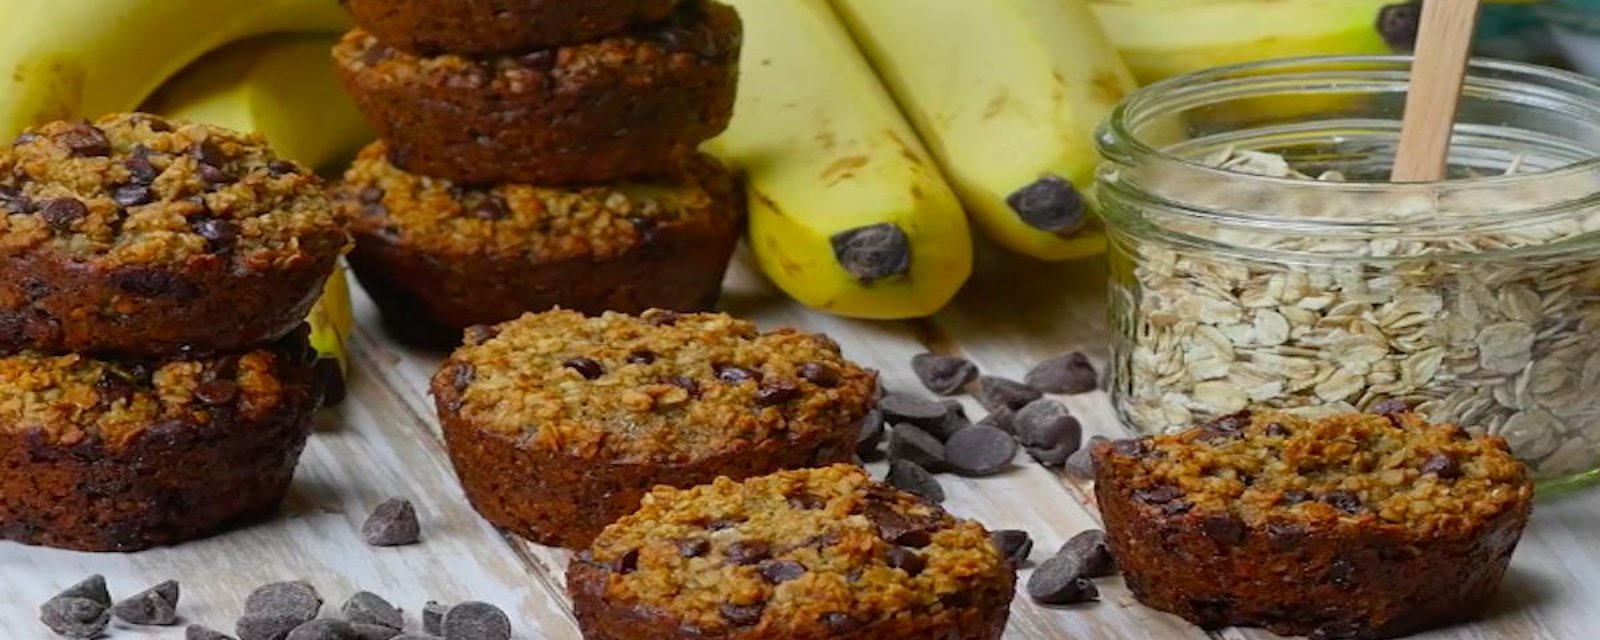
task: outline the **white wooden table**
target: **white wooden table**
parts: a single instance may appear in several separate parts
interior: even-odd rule
[[[359,588],[376,592],[405,608],[413,625],[424,601],[482,599],[511,612],[519,639],[579,640],[562,581],[567,554],[504,535],[478,518],[464,500],[446,458],[425,384],[438,359],[400,349],[382,335],[370,303],[357,291],[359,328],[353,345],[355,365],[348,401],[322,416],[281,516],[273,521],[180,547],[125,555],[72,553],[0,542],[0,640],[53,638],[36,620],[39,603],[89,573],[105,573],[115,596],[126,596],[167,578],[181,580],[183,618],[230,632],[249,590],[267,581],[305,578],[317,585],[333,608]],[[1033,363],[1066,350],[1084,350],[1102,367],[1108,354],[1104,299],[1105,267],[1099,263],[1044,264],[985,254],[978,275],[956,303],[933,319],[899,323],[854,322],[810,312],[774,292],[743,257],[730,276],[723,308],[768,326],[793,325],[828,332],[854,360],[880,369],[890,389],[919,390],[907,364],[912,355],[927,350],[961,353],[989,373],[1019,378]],[[1418,636],[1428,638],[1600,639],[1600,489],[1538,506],[1500,595],[1480,622]],[[1099,525],[1089,488],[1036,465],[1023,454],[1012,471],[984,480],[942,475],[949,510],[996,528],[1026,528],[1036,539],[1036,563],[1073,533]],[[1100,581],[1103,600],[1097,604],[1044,608],[1018,593],[1006,637],[1021,640],[1120,638],[1205,638],[1209,635],[1173,617],[1137,605],[1116,577]],[[359,525],[370,509],[391,494],[413,498],[424,521],[424,543],[406,548],[372,549],[360,542]],[[1125,436],[1104,393],[1064,398],[1091,433]],[[110,638],[182,638],[182,628],[135,629],[114,623]],[[1259,630],[1225,630],[1208,636],[1236,640],[1274,637]],[[983,414],[970,398],[963,398],[971,412]]]

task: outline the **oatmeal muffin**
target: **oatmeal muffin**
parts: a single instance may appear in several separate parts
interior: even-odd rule
[[[0,351],[83,352],[136,356],[237,351],[284,336],[304,320],[348,241],[343,217],[325,197],[319,179],[301,167],[274,157],[261,137],[141,114],[111,115],[97,122],[54,122],[24,134],[8,149],[0,149]]]
[[[358,25],[392,47],[423,55],[434,55],[447,52],[472,55],[529,51],[592,41],[666,18],[677,4],[677,0],[346,0],[345,5]]]
[[[709,0],[686,0],[667,21],[596,41],[517,56],[470,58],[457,55],[419,57],[389,48],[367,32],[356,29],[334,48],[335,63],[358,106],[390,145],[391,160],[408,171],[473,184],[514,182],[543,185],[596,184],[668,174],[699,144],[723,131],[730,121],[735,95],[743,27],[733,9]]]
[[[447,348],[458,345],[463,328],[515,319],[525,312],[561,307],[594,314],[609,310],[636,314],[653,307],[696,312],[716,306],[722,280],[743,228],[746,201],[733,176],[710,156],[696,155],[683,165],[680,177],[660,183],[574,188],[503,185],[476,189],[406,173],[387,161],[383,142],[365,149],[333,196],[350,214],[358,244],[349,259],[359,280],[378,303],[393,334],[412,344]]]
[[[132,551],[191,540],[272,513],[283,498],[308,435],[321,394],[313,380],[314,352],[309,346],[305,327],[273,343],[250,350],[198,359],[136,360],[24,352],[0,358],[0,539],[85,551]]]
[[[1202,627],[1261,626],[1281,635],[1307,635],[1317,638],[1387,638],[1462,620],[1480,613],[1499,584],[1529,516],[1532,487],[1527,471],[1499,437],[1472,437],[1455,425],[1430,425],[1412,413],[1341,415],[1313,421],[1276,413],[1239,413],[1179,434],[1101,444],[1094,451],[1096,493],[1114,554],[1135,597],[1146,605],[1181,616]]]
[[[541,543],[576,548],[588,544],[603,527],[638,507],[641,497],[654,485],[693,486],[724,476],[743,478],[782,470],[850,461],[859,425],[872,404],[876,375],[844,359],[830,338],[786,329],[762,334],[750,323],[719,314],[682,314],[654,309],[639,317],[610,312],[593,319],[569,310],[531,314],[497,327],[468,330],[467,344],[453,354],[433,379],[432,388],[451,458],[470,502],[491,522]]]
[[[1014,571],[981,525],[951,517],[935,505],[871,480],[861,468],[838,465],[819,469],[781,472],[740,482],[724,478],[688,490],[660,487],[646,497],[640,510],[609,527],[568,568],[568,587],[586,640],[684,639],[767,640],[845,640],[933,638],[952,640],[996,640],[1002,637],[1014,588]]]

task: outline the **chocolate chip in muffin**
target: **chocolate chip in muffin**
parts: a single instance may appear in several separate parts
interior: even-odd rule
[[[701,394],[701,389],[699,383],[695,380],[691,378],[680,376],[674,376],[666,381],[667,384],[681,388],[692,398],[698,398]]]
[[[214,253],[224,253],[232,251],[236,245],[241,233],[238,223],[231,220],[208,217],[196,220],[193,226],[195,233],[207,241],[208,250]]]
[[[73,224],[89,215],[89,211],[85,204],[77,199],[68,197],[49,200],[44,202],[38,214],[50,227],[58,232],[65,232],[70,230]]]
[[[1036,366],[1025,375],[1024,382],[1030,387],[1049,393],[1076,394],[1087,393],[1098,389],[1099,375],[1086,355],[1080,352],[1073,352],[1044,361]]]
[[[402,612],[384,598],[368,591],[359,591],[350,597],[341,607],[340,612],[346,621],[353,623],[376,625],[398,630],[404,628],[404,618]]]
[[[1201,521],[1201,528],[1207,537],[1225,545],[1236,545],[1242,542],[1246,535],[1245,524],[1236,516],[1228,514],[1226,515],[1208,516]]]
[[[907,423],[926,429],[943,421],[949,412],[949,407],[938,401],[929,398],[903,393],[889,393],[878,401],[877,407],[889,422],[894,424]]]
[[[913,577],[919,576],[926,567],[926,560],[916,552],[906,548],[897,546],[889,548],[886,559],[889,567],[901,570]]]
[[[908,236],[894,223],[884,223],[849,230],[832,236],[831,243],[837,262],[861,284],[869,285],[877,281],[910,274],[912,255]]]
[[[112,152],[112,147],[110,141],[103,130],[85,121],[74,124],[72,128],[61,134],[59,138],[60,142],[67,147],[74,156],[81,157],[100,157],[109,156]]]
[[[801,398],[801,391],[792,384],[784,381],[773,381],[763,384],[758,390],[755,397],[757,405],[765,407],[779,405]]]
[[[493,221],[506,219],[510,214],[509,207],[503,198],[494,194],[489,194],[471,208],[471,215],[477,219]]]
[[[73,638],[87,639],[100,637],[109,623],[110,614],[106,606],[89,598],[56,596],[44,603],[40,608],[40,622],[58,635]]]
[[[107,607],[111,606],[112,600],[104,577],[99,574],[94,574],[60,592],[54,598],[85,598]]]
[[[770,544],[760,541],[736,541],[729,545],[725,552],[725,556],[730,563],[737,565],[754,565],[772,556],[772,548]]]
[[[362,526],[362,535],[367,544],[380,547],[403,546],[417,543],[420,538],[420,524],[413,505],[409,500],[399,497],[393,497],[379,504]]]
[[[992,531],[990,535],[996,546],[1007,559],[1013,569],[1021,568],[1026,562],[1034,546],[1032,538],[1026,531],[1010,529]]]
[[[1059,234],[1065,234],[1078,228],[1086,218],[1087,206],[1082,194],[1069,182],[1059,177],[1051,175],[1042,178],[1008,196],[1007,202],[1023,222],[1036,229]]]
[[[201,164],[197,166],[196,174],[200,177],[202,181],[209,185],[218,185],[231,184],[238,181],[238,177],[216,166],[209,164]]]
[[[151,149],[142,144],[138,144],[132,149],[128,158],[123,161],[123,167],[127,170],[135,183],[145,185],[153,183],[161,173],[150,160]]]
[[[1057,551],[1057,555],[1068,555],[1078,558],[1083,576],[1090,578],[1104,577],[1114,574],[1116,569],[1105,531],[1100,529],[1089,529],[1075,535],[1064,543]]]
[[[511,633],[511,625],[508,616],[499,608],[487,603],[471,601],[452,606],[445,614],[442,620],[440,630],[445,640],[509,640]]]
[[[149,626],[165,626],[175,624],[177,620],[176,608],[180,593],[179,585],[176,581],[168,580],[119,602],[112,607],[111,612],[117,618],[130,624]]]
[[[1421,466],[1420,471],[1424,474],[1434,474],[1441,479],[1454,479],[1462,476],[1462,470],[1458,461],[1451,455],[1444,453],[1437,453],[1428,457]]]
[[[148,204],[155,200],[155,192],[150,186],[142,184],[132,183],[118,186],[112,191],[112,198],[117,204],[123,207],[130,207]]]
[[[204,383],[195,389],[195,397],[203,403],[212,406],[218,406],[230,404],[239,396],[239,385],[231,380],[213,380]]]
[[[713,369],[718,380],[730,384],[741,384],[745,382],[760,382],[763,378],[761,373],[744,367],[728,364],[715,364]]]
[[[1333,490],[1322,495],[1321,502],[1352,515],[1361,513],[1365,508],[1359,497],[1352,492],[1343,490]]]
[[[725,603],[719,606],[720,613],[729,623],[735,626],[752,626],[760,622],[765,610],[765,604],[737,605],[729,603]]]
[[[1269,437],[1282,438],[1287,438],[1292,435],[1289,429],[1282,424],[1277,422],[1273,422],[1268,425],[1265,432]]]
[[[910,424],[897,424],[891,432],[889,438],[888,455],[891,460],[902,460],[911,462],[926,469],[935,470],[942,469],[946,462],[947,448],[936,438],[924,431]]]
[[[764,563],[759,571],[764,580],[774,585],[780,584],[798,579],[806,574],[807,570],[805,566],[797,562],[785,560],[781,560]]]
[[[1094,600],[1098,598],[1098,590],[1084,573],[1081,561],[1078,557],[1066,554],[1059,554],[1043,562],[1031,575],[1026,586],[1026,591],[1030,597],[1041,604],[1052,605],[1075,604]]]
[[[1014,380],[993,376],[980,376],[975,396],[985,409],[993,411],[1000,407],[1017,410],[1042,397],[1042,392]]]
[[[571,358],[563,362],[563,366],[576,372],[587,380],[594,380],[605,374],[605,368],[597,361],[591,358],[579,356]]]
[[[1017,441],[1010,435],[1001,430],[989,427],[972,427],[953,434],[945,447],[948,467],[960,474],[972,476],[984,476],[996,474],[1008,467],[1018,451]]]
[[[951,395],[959,392],[969,383],[976,379],[979,373],[978,368],[968,360],[961,357],[930,353],[923,353],[913,357],[911,361],[912,370],[924,386],[932,392],[942,395]]]
[[[629,354],[626,360],[627,364],[644,365],[653,364],[657,358],[656,354],[648,350],[635,350]]]
[[[797,374],[800,378],[820,387],[827,388],[836,387],[840,381],[840,375],[837,369],[826,364],[811,362],[800,364],[797,370]]]
[[[939,526],[938,518],[932,516],[920,517],[901,513],[882,501],[869,499],[863,509],[863,515],[874,524],[881,539],[894,544],[916,548],[924,547],[931,542],[931,532]]]
[[[621,575],[628,575],[636,571],[638,567],[639,555],[639,550],[635,549],[631,549],[621,554],[611,563],[610,568],[612,572]]]
[[[712,548],[712,544],[709,540],[702,538],[696,538],[692,539],[678,540],[676,545],[680,556],[684,558],[692,558],[701,557],[709,553]]]
[[[912,462],[904,460],[891,460],[885,480],[889,485],[920,497],[934,503],[939,503],[945,501],[945,494],[938,480],[923,467]]]

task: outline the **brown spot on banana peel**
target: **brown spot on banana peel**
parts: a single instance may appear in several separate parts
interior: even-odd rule
[[[870,159],[865,156],[856,155],[839,158],[825,168],[820,177],[830,186],[853,176],[853,171],[861,168],[870,163]]]
[[[862,285],[869,286],[881,280],[909,275],[911,269],[912,253],[908,237],[898,225],[891,223],[881,223],[848,230],[834,235],[830,239],[837,263]]]
[[[27,115],[26,126],[35,126],[54,121],[95,114],[81,114],[85,86],[88,72],[81,62],[61,56],[30,58],[21,62],[12,70],[11,77],[13,85],[21,86],[31,82],[31,89],[19,92],[15,86],[10,89],[7,99],[25,102],[21,112]],[[0,134],[9,137],[21,132],[0,130]],[[49,82],[36,82],[39,75],[47,76]]]
[[[1103,71],[1095,74],[1091,80],[1091,85],[1098,99],[1101,103],[1109,105],[1116,104],[1122,101],[1126,94],[1125,87],[1115,74]]]

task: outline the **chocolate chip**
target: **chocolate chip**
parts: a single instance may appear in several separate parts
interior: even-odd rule
[[[709,540],[701,538],[676,541],[676,546],[681,557],[688,558],[702,557],[711,551],[712,545]]]
[[[1085,199],[1071,183],[1054,175],[1044,177],[1010,195],[1007,199],[1008,204],[1024,223],[1039,230],[1060,234],[1075,230],[1085,221],[1087,209]]]
[[[818,510],[826,508],[827,504],[826,500],[820,497],[802,490],[799,492],[788,496],[786,500],[787,504],[795,509],[802,510]]]
[[[293,618],[291,628],[316,617],[321,609],[323,602],[316,589],[309,584],[301,581],[268,583],[252,592],[245,601],[245,611],[249,614],[256,614]],[[241,637],[245,635],[241,630]]]
[[[1098,389],[1099,376],[1087,356],[1079,351],[1045,360],[1036,366],[1025,375],[1024,382],[1029,386],[1048,393],[1077,394],[1087,393]]]
[[[399,497],[392,497],[378,505],[362,526],[362,535],[367,544],[382,547],[410,545],[418,542],[420,538],[420,524],[413,505],[409,500]]]
[[[1133,494],[1135,498],[1148,504],[1163,504],[1179,499],[1183,494],[1183,490],[1173,485],[1164,484],[1149,488],[1136,490]]]
[[[712,531],[718,531],[732,528],[743,522],[743,519],[720,518],[706,523],[706,528]]]
[[[797,562],[781,560],[766,563],[760,568],[760,573],[765,580],[774,585],[798,579],[807,573],[806,567]]]
[[[945,445],[946,458],[949,468],[963,475],[974,476],[986,476],[998,473],[1010,465],[1018,450],[1017,441],[1008,434],[998,429],[987,427],[973,427],[956,432]]]
[[[18,189],[9,187],[0,186],[0,210],[7,211],[14,213],[26,213],[30,211],[32,207],[32,201]]]
[[[134,625],[163,626],[175,624],[177,620],[176,608],[179,598],[179,583],[169,580],[116,603],[110,611],[117,618]]]
[[[1420,469],[1423,474],[1434,474],[1441,479],[1452,479],[1461,477],[1462,471],[1459,463],[1454,457],[1444,453],[1436,453],[1426,459]]]
[[[1072,452],[1063,462],[1063,467],[1069,476],[1083,480],[1089,480],[1094,478],[1093,448],[1097,445],[1110,440],[1104,436],[1097,435],[1090,438],[1086,446],[1081,447],[1077,450]]]
[[[266,613],[247,613],[236,621],[235,631],[240,640],[285,640],[289,633],[310,620],[303,620],[291,615]]]
[[[958,432],[972,428],[974,424],[964,416],[964,411],[957,408],[952,408],[943,419],[931,424],[924,428],[928,433],[941,441],[947,441]]]
[[[967,414],[966,407],[959,400],[952,398],[944,398],[939,401],[947,408],[947,418],[952,416],[967,419]]]
[[[1330,565],[1327,574],[1327,579],[1337,585],[1341,586],[1345,586],[1349,585],[1354,575],[1356,568],[1352,562],[1344,559],[1336,559]]]
[[[472,601],[462,603],[451,607],[444,616],[441,625],[443,640],[509,640],[511,633],[510,620],[502,610],[488,603]]]
[[[74,125],[67,131],[59,136],[58,140],[68,148],[75,157],[102,157],[109,156],[112,151],[112,146],[104,131],[87,122],[81,122]]]
[[[888,566],[892,568],[902,570],[912,577],[918,576],[926,567],[926,560],[910,549],[896,546],[889,549],[886,559]]]
[[[40,607],[40,622],[58,635],[73,638],[95,638],[101,635],[109,623],[110,615],[105,605],[87,598],[58,596],[50,599]]]
[[[386,599],[367,591],[360,591],[351,596],[341,607],[341,614],[346,621],[353,623],[376,625],[400,630],[405,626],[402,612]]]
[[[647,350],[637,350],[630,353],[625,361],[630,364],[647,365],[654,363],[657,358],[656,354]]]
[[[823,615],[820,618],[824,626],[833,634],[843,634],[859,630],[864,625],[848,614],[836,612],[831,612]]]
[[[240,227],[235,221],[208,217],[200,219],[194,223],[194,229],[197,235],[207,240],[208,248],[213,252],[219,253],[231,250],[235,245],[240,234]]]
[[[722,382],[730,384],[739,384],[752,381],[757,382],[761,381],[763,377],[759,372],[740,366],[728,364],[718,364],[712,366],[716,376]]]
[[[977,378],[979,372],[977,367],[969,361],[959,357],[924,352],[913,357],[911,361],[912,370],[924,386],[932,392],[942,395],[950,395],[960,392],[963,387]]]
[[[650,324],[654,326],[674,326],[682,317],[678,312],[666,309],[652,309],[644,312],[641,317]]]
[[[1397,52],[1409,52],[1415,47],[1419,31],[1422,11],[1422,0],[1411,0],[1411,1],[1388,5],[1382,8],[1377,19],[1376,29],[1387,44]]]
[[[1026,531],[1006,529],[990,532],[990,538],[1013,569],[1019,568],[1025,564],[1034,546],[1031,536]]]
[[[155,268],[131,268],[115,271],[111,277],[112,283],[121,291],[132,296],[147,298],[170,297],[182,300],[193,299],[198,293],[198,289],[182,276],[176,273]]]
[[[882,442],[885,431],[883,414],[874,408],[861,420],[860,429],[856,442],[856,455],[866,461],[877,457],[879,444]]]
[[[210,164],[199,164],[197,170],[197,174],[206,184],[215,185],[230,184],[235,182],[239,179],[232,174],[222,169]]]
[[[1006,407],[1000,407],[991,411],[982,419],[976,425],[996,428],[1011,434],[1015,435],[1015,422],[1014,424],[1015,411]]]
[[[947,454],[946,447],[933,436],[914,426],[907,424],[899,424],[894,427],[889,438],[888,455],[891,460],[902,460],[910,462],[927,469],[935,470],[942,469],[945,463]]]
[[[459,391],[465,391],[475,379],[475,366],[470,363],[462,362],[451,363],[454,368],[452,376],[452,385]]]
[[[920,497],[934,503],[943,502],[946,496],[939,482],[923,467],[912,462],[904,460],[891,460],[885,480],[889,485]]]
[[[357,623],[351,623],[349,626],[351,631],[350,640],[404,640],[421,638],[421,640],[433,640],[426,637],[403,634],[401,630],[378,625]]]
[[[1145,439],[1141,438],[1132,438],[1113,441],[1111,448],[1112,452],[1120,456],[1127,457],[1143,457],[1149,454],[1151,450]]]
[[[739,605],[724,603],[719,606],[719,613],[731,624],[738,626],[752,626],[760,622],[765,608],[765,604]]]
[[[812,362],[808,362],[800,365],[797,370],[797,374],[800,378],[820,387],[827,388],[837,387],[841,379],[838,370],[827,364]]]
[[[1026,591],[1030,597],[1041,604],[1054,605],[1074,604],[1098,599],[1098,591],[1090,580],[1084,575],[1081,560],[1076,556],[1065,554],[1059,554],[1042,563],[1036,568],[1026,584]]]
[[[1109,545],[1106,531],[1098,529],[1089,529],[1076,534],[1067,540],[1057,551],[1057,555],[1071,555],[1079,558],[1083,575],[1090,578],[1104,577],[1114,574],[1116,570],[1115,563]]]
[[[89,211],[84,203],[74,198],[60,198],[46,201],[39,212],[40,217],[53,229],[59,232],[65,232],[70,230],[72,224],[88,216]]]
[[[1078,449],[1081,443],[1082,429],[1081,424],[1062,403],[1046,398],[1041,398],[1030,403],[1017,411],[1013,423],[1018,439],[1022,444],[1031,448],[1050,449],[1065,445],[1067,455]]]
[[[497,195],[490,194],[478,202],[470,211],[470,215],[480,220],[495,221],[504,219],[509,216],[510,210],[504,199]]]
[[[772,553],[772,548],[770,544],[760,541],[736,541],[729,545],[725,552],[728,561],[737,565],[750,565],[755,564],[770,557]]]
[[[931,542],[931,532],[939,526],[940,522],[936,516],[916,516],[902,513],[893,506],[880,500],[870,500],[865,507],[864,514],[876,527],[880,538],[894,544],[916,548],[924,547]]]
[[[681,376],[677,376],[666,380],[667,384],[681,388],[692,398],[700,396],[701,390],[698,382],[691,378]]]
[[[335,619],[315,619],[302,624],[291,631],[283,640],[353,640],[354,631],[348,622]]]
[[[1395,398],[1389,398],[1373,403],[1370,408],[1370,412],[1379,415],[1386,415],[1409,412],[1411,409],[1410,405],[1406,400]]]
[[[286,175],[297,174],[301,172],[301,168],[293,162],[285,160],[275,160],[268,164],[268,168],[269,172],[276,176],[282,176]]]
[[[31,131],[20,134],[13,142],[13,146],[16,147],[32,143],[40,139],[40,136],[36,133]]]
[[[189,148],[189,155],[203,165],[209,165],[215,167],[225,166],[231,158],[214,141],[207,139]]]
[[[1290,505],[1294,505],[1311,501],[1315,498],[1311,493],[1299,490],[1287,490],[1282,493],[1282,499],[1285,504]]]
[[[1014,380],[992,376],[979,376],[978,387],[975,395],[981,405],[988,410],[995,411],[999,406],[1017,410],[1042,397],[1041,392]]]
[[[1266,436],[1278,438],[1288,438],[1292,433],[1283,425],[1277,422],[1273,422],[1268,424],[1266,431]]]
[[[894,223],[883,223],[849,230],[832,236],[831,243],[837,262],[862,285],[869,285],[880,280],[910,274],[912,255],[908,236]]]
[[[201,384],[194,392],[195,397],[206,405],[217,406],[230,404],[238,397],[239,389],[237,383],[229,380],[215,380]]]
[[[1050,467],[1062,467],[1074,453],[1066,444],[1056,444],[1058,445],[1047,447],[1028,446],[1023,448],[1034,461],[1043,466]]]
[[[425,603],[422,610],[423,633],[434,636],[442,635],[442,620],[450,607],[440,602],[430,600]]]
[[[60,592],[55,598],[85,598],[107,607],[111,606],[112,600],[104,577],[99,574],[94,574]]]
[[[1296,544],[1305,534],[1305,530],[1299,525],[1273,522],[1267,524],[1265,528],[1269,538],[1280,545],[1289,545]]]
[[[1358,514],[1362,512],[1364,507],[1359,497],[1352,492],[1343,490],[1337,490],[1324,493],[1320,501],[1349,514]]]
[[[154,182],[159,176],[160,172],[148,159],[149,149],[141,145],[134,148],[132,156],[123,161],[124,168],[128,170],[133,181],[138,184],[148,185]]]
[[[193,624],[187,627],[184,636],[185,640],[235,640],[223,633],[201,625]]]
[[[121,206],[128,207],[143,205],[154,201],[155,197],[154,190],[149,186],[138,184],[126,184],[115,188],[112,195],[115,202]]]
[[[889,393],[878,401],[877,407],[883,414],[888,422],[895,424],[907,423],[923,428],[927,428],[942,421],[949,412],[949,408],[942,403],[929,398],[903,393]]]
[[[761,385],[755,396],[755,401],[758,406],[768,407],[783,404],[798,399],[801,395],[801,391],[790,383],[782,381],[775,381]]]
[[[1246,532],[1243,522],[1237,517],[1230,514],[1219,516],[1209,516],[1203,519],[1201,523],[1202,531],[1211,539],[1226,545],[1237,545],[1245,540]]]
[[[605,374],[605,368],[597,361],[591,358],[579,356],[566,360],[562,366],[575,371],[587,380],[594,380]]]
[[[640,553],[637,549],[631,549],[615,559],[610,566],[610,570],[619,575],[629,575],[637,570]]]

